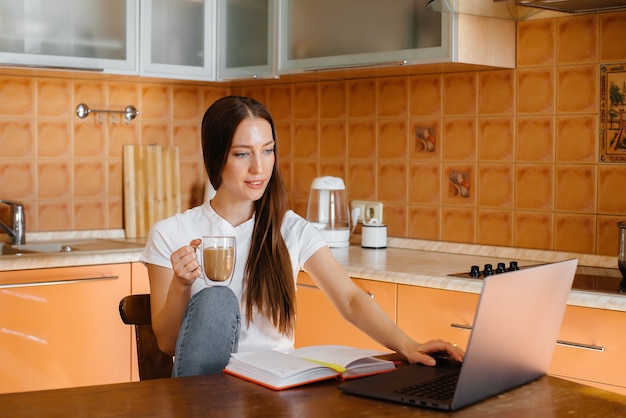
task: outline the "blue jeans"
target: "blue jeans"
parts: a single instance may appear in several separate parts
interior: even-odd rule
[[[232,291],[227,287],[216,286],[203,289],[192,297],[189,303],[178,334],[175,352],[175,360],[172,375],[174,377],[208,374],[221,372],[228,362],[232,352],[237,352],[241,318],[238,300]]]

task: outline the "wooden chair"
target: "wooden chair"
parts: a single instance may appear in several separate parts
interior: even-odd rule
[[[122,321],[126,324],[135,326],[137,350],[139,374],[140,380],[144,380],[171,377],[173,362],[173,357],[164,353],[159,348],[151,324],[150,294],[127,295],[120,301],[119,310]]]

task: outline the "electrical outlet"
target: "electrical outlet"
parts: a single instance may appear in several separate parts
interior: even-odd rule
[[[379,202],[367,201],[352,201],[350,206],[351,210],[351,217],[354,210],[359,209],[358,218],[356,218],[356,223],[366,223],[375,218],[382,223],[383,209],[383,204]]]
[[[362,201],[352,201],[351,204],[351,221],[352,221],[356,223],[363,223],[364,216],[365,212],[365,205],[370,202]],[[356,219],[352,219],[352,214],[354,213],[355,209],[358,209],[358,216]]]
[[[370,220],[375,219],[382,224],[383,220],[383,204],[380,202],[368,202],[365,204],[364,221],[366,223],[370,221]]]

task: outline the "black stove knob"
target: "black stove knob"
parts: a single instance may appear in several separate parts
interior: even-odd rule
[[[477,265],[472,265],[470,270],[469,275],[471,277],[476,277],[474,278],[480,277],[481,272],[480,274],[479,266]]]
[[[493,269],[491,264],[485,264],[483,274],[486,278],[487,277],[494,274]]]
[[[502,262],[500,262],[497,264],[496,273],[498,274],[503,273],[507,271],[506,268],[506,264]]]
[[[514,271],[519,270],[518,264],[517,261],[511,261],[509,266],[508,271]]]

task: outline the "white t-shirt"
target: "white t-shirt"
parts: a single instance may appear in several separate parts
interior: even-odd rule
[[[173,252],[190,243],[194,239],[209,235],[235,236],[237,249],[235,267],[230,287],[240,302],[241,318],[241,326],[239,342],[239,352],[266,349],[274,349],[287,352],[293,348],[294,338],[281,335],[264,315],[254,314],[254,320],[247,326],[246,312],[242,299],[244,270],[250,248],[251,237],[255,221],[255,217],[238,226],[234,227],[214,211],[208,201],[202,205],[160,221],[154,224],[150,231],[145,248],[139,261],[172,269],[170,257]],[[320,248],[327,245],[316,229],[307,221],[292,211],[288,211],[283,220],[281,231],[290,255],[293,272],[294,283],[305,262]],[[207,286],[202,278],[198,278],[192,285],[192,295]]]

